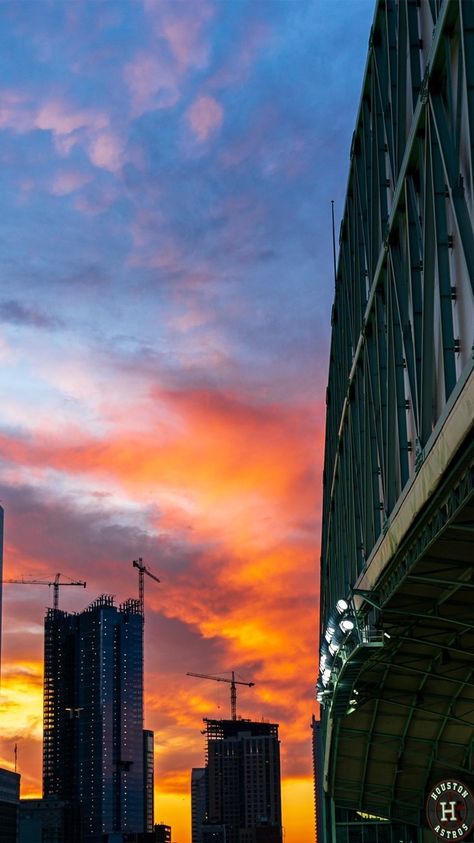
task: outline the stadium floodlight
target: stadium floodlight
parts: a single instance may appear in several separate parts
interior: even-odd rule
[[[341,645],[344,639],[344,633],[342,629],[338,627],[335,632],[332,640],[328,648],[331,655],[335,656]]]
[[[323,671],[322,676],[322,682],[325,688],[328,685],[331,674],[331,668],[328,667]]]
[[[325,633],[325,638],[329,645],[331,641],[334,634],[335,633],[336,625],[335,621],[330,617]]]

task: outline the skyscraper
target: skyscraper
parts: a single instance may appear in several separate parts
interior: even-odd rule
[[[207,816],[209,825],[224,826],[226,843],[282,843],[281,813],[280,758],[277,724],[244,720],[205,720],[207,733]]]
[[[143,769],[144,785],[143,789],[144,805],[144,832],[151,833],[154,829],[154,732],[149,730],[143,730]]]
[[[103,839],[103,835],[116,831],[141,832],[145,831],[144,774],[145,768],[143,722],[143,618],[138,600],[128,600],[117,608],[112,597],[103,594],[83,612],[75,614],[49,609],[45,621],[45,666],[43,786],[44,797],[55,796],[70,803],[74,829],[73,840],[90,843]]]
[[[191,803],[192,825],[192,843],[202,843],[202,826],[206,816],[206,768],[193,768],[191,775]]]
[[[8,770],[0,769],[0,843],[12,843],[17,840],[18,824],[18,817],[20,786],[20,774]]]

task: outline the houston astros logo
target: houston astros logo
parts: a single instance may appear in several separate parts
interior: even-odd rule
[[[474,798],[470,789],[461,781],[454,779],[448,780],[443,780],[433,787],[429,793],[426,805],[426,813],[430,827],[439,839],[452,840],[463,840],[470,832],[474,824]]]

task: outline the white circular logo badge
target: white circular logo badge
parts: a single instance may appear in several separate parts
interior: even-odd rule
[[[464,840],[474,826],[474,798],[470,788],[458,779],[453,778],[441,781],[431,789],[427,799],[426,808],[427,819],[431,829],[439,839],[448,840]]]

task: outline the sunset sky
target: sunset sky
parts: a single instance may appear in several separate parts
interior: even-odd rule
[[[115,594],[118,602],[138,592],[132,560],[141,555],[162,583],[146,582],[146,726],[156,732],[156,820],[172,824],[174,843],[190,843],[190,770],[203,764],[202,717],[229,716],[229,685],[186,677],[186,671],[227,675],[233,669],[255,688],[238,687],[239,714],[280,723],[285,843],[312,843],[313,813],[310,722],[314,703],[321,482],[332,282],[331,199],[340,221],[348,172],[350,141],[356,118],[374,0],[33,0],[0,1],[1,329],[0,500],[5,510],[5,577],[51,578],[56,572],[87,581],[87,589],[63,588],[60,607],[78,612],[102,592]],[[41,793],[43,615],[53,596],[46,587],[5,585],[0,750],[0,766],[12,767],[16,742],[23,796]]]

